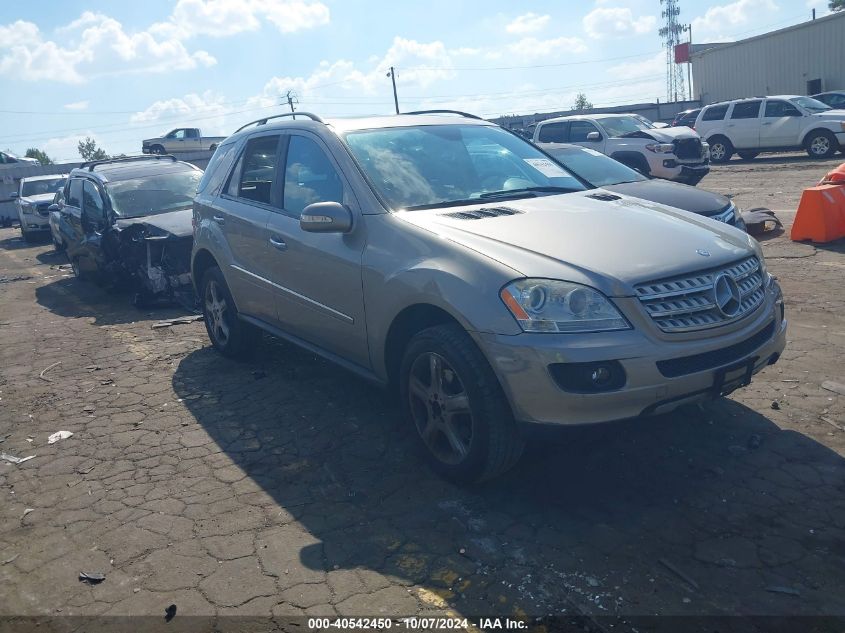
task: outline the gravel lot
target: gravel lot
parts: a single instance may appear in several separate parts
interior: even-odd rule
[[[775,237],[764,242],[770,269],[783,283],[790,325],[788,348],[781,361],[731,398],[652,419],[542,434],[514,472],[481,487],[459,490],[426,470],[390,397],[312,355],[270,339],[251,363],[227,361],[210,349],[202,322],[152,330],[154,322],[179,311],[138,312],[129,299],[74,280],[49,244],[26,246],[15,229],[0,229],[0,439],[0,451],[35,458],[19,465],[0,463],[0,615],[153,615],[160,620],[171,603],[183,614],[281,616],[296,614],[394,616],[450,611],[463,615],[582,615],[604,630],[625,630],[628,615],[845,615],[845,396],[822,388],[822,381],[845,383],[841,357],[845,338],[844,243],[814,247]],[[818,162],[795,156],[717,166],[700,186],[734,196],[741,206],[770,206],[789,222],[802,191],[840,161]],[[78,581],[79,571],[106,573],[105,582],[92,586]],[[75,435],[48,446],[46,437],[60,429]]]

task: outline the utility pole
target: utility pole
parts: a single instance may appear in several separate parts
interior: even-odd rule
[[[295,113],[294,101],[296,98],[296,94],[292,90],[288,90],[286,94],[286,99],[290,108],[291,112]],[[295,114],[294,114],[293,119],[295,119]]]
[[[396,114],[400,114],[399,110],[397,93],[395,77],[395,70],[393,66],[391,66],[389,72],[387,73],[387,77],[390,77],[392,81],[393,93],[394,98],[395,110]]]
[[[686,28],[689,34],[688,41],[688,62],[687,66],[688,70],[688,84],[689,100],[693,100],[694,96],[692,78],[691,70],[692,64],[692,24],[690,23]]]

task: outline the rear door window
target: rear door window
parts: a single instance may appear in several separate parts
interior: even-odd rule
[[[252,138],[248,141],[244,150],[230,179],[227,191],[228,195],[268,205],[272,202],[272,187],[275,176],[279,135]]]
[[[724,119],[728,109],[728,104],[721,105],[713,106],[706,108],[702,116],[702,121],[711,121],[722,120]]]
[[[563,143],[568,142],[568,134],[569,122],[554,122],[541,125],[538,135],[538,142],[559,143]]]
[[[730,117],[732,120],[741,119],[753,119],[758,117],[760,112],[760,108],[762,101],[751,101],[745,102],[735,103]]]

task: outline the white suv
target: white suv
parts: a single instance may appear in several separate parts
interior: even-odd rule
[[[820,158],[832,156],[836,151],[845,148],[845,110],[835,110],[814,98],[803,96],[785,95],[735,100],[710,105],[702,109],[695,123],[695,130],[710,143],[711,160],[715,163],[727,163],[736,152],[743,160],[751,160],[763,151],[784,151],[805,149],[811,157]]]
[[[577,115],[548,119],[537,124],[532,141],[546,151],[555,150],[568,143],[580,145],[601,152],[646,175],[696,185],[709,171],[709,158],[707,146],[696,132],[688,127],[661,127],[638,115],[632,114],[595,114],[591,115]]]

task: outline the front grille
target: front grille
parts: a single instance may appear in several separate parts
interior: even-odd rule
[[[764,282],[758,258],[751,257],[726,267],[707,270],[693,275],[682,276],[646,283],[636,287],[637,296],[648,314],[662,331],[671,333],[700,330],[719,326],[736,321],[752,313],[762,304],[765,294]],[[738,310],[728,317],[716,304],[715,281],[723,273],[734,280],[739,290],[740,295]]]
[[[731,203],[723,209],[707,217],[734,226],[736,225],[735,208],[733,204]]]
[[[677,377],[728,365],[739,360],[755,351],[773,337],[775,325],[773,321],[764,328],[746,340],[734,345],[721,349],[669,360],[657,361],[656,366],[664,377]]]
[[[37,212],[43,217],[48,217],[49,215],[49,208],[50,204],[48,203],[43,203],[45,204],[41,204],[37,205]]]
[[[506,216],[519,214],[522,212],[506,207],[490,207],[470,211],[454,212],[441,214],[447,217],[464,220],[476,220],[486,218]]]
[[[680,159],[697,159],[702,157],[702,146],[700,138],[691,138],[689,139],[677,139],[673,141],[675,149],[674,152],[676,157]]]

